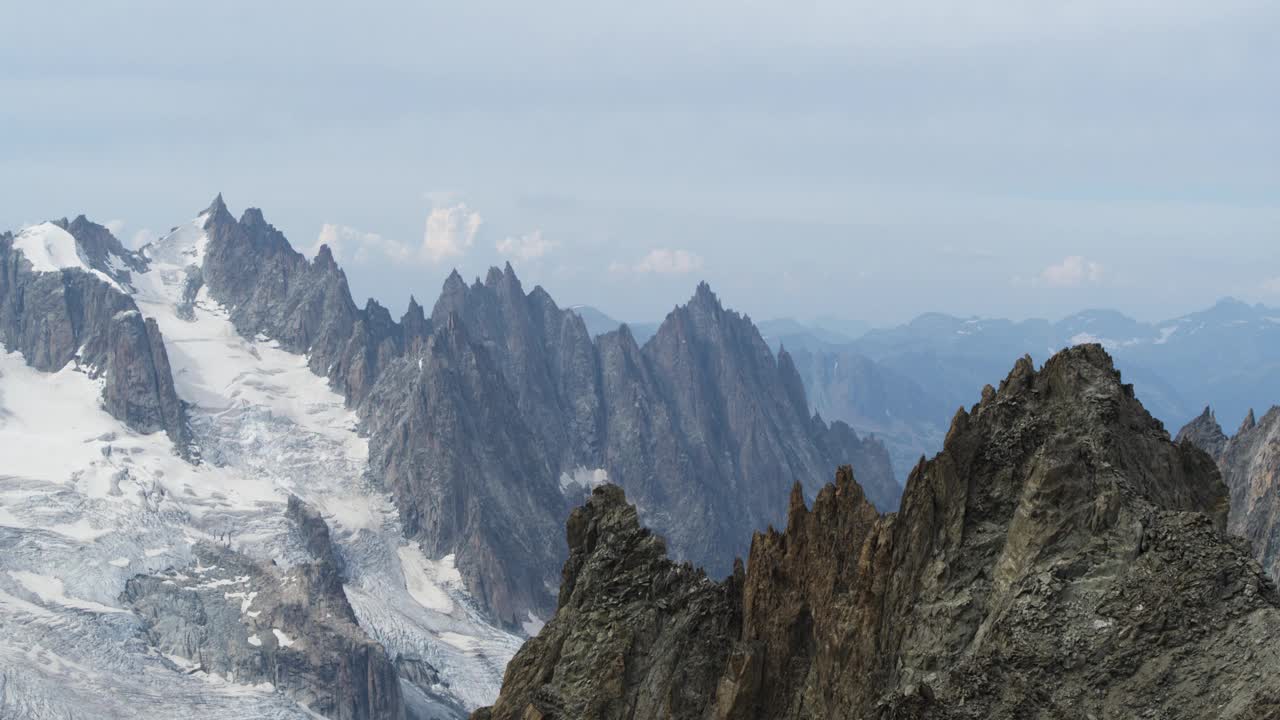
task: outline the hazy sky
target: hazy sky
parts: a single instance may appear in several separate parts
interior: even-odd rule
[[[659,318],[705,277],[728,303],[757,317],[837,315],[885,324],[925,311],[1055,317],[1086,307],[1112,306],[1143,318],[1175,316],[1227,294],[1280,305],[1280,4],[1273,0],[857,1],[452,2],[22,2],[0,2],[0,228],[84,212],[132,242],[188,219],[221,190],[235,213],[255,205],[301,249],[328,240],[346,267],[358,302],[371,293],[398,312],[411,292],[429,304],[452,266],[470,278],[509,257],[529,289],[541,283],[563,304],[591,303],[623,319]]]

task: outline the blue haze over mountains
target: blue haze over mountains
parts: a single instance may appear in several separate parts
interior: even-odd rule
[[[1140,401],[1173,433],[1211,404],[1226,426],[1233,428],[1252,408],[1264,408],[1280,399],[1280,309],[1225,298],[1206,309],[1159,322],[1144,322],[1109,309],[1085,310],[1056,321],[1041,319],[962,318],[942,313],[926,313],[903,325],[849,332],[832,329],[836,321],[828,317],[808,324],[787,317],[756,323],[775,353],[784,346],[796,362],[813,410],[828,420],[841,419],[887,443],[899,481],[904,481],[920,457],[938,451],[955,410],[977,402],[977,388],[1000,381],[1012,360],[1026,354],[1041,362],[1061,348],[1098,341],[1114,356],[1126,382],[1133,383]],[[594,334],[616,328],[619,323],[593,307],[574,307]],[[629,324],[641,343],[657,323]]]

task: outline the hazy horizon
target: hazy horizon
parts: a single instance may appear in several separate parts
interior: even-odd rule
[[[8,7],[0,92],[0,228],[85,212],[135,244],[187,219],[221,190],[235,214],[255,205],[305,253],[328,241],[347,270],[354,295],[402,309],[410,294],[432,299],[453,267],[470,279],[509,259],[528,287],[541,283],[562,305],[589,304],[625,321],[659,320],[706,278],[729,305],[756,318],[835,316],[889,326],[933,310],[959,316],[1056,319],[1087,308],[1110,308],[1149,322],[1203,309],[1222,296],[1280,305],[1280,97],[1267,90],[1280,63],[1280,7],[1256,2],[1084,2],[1069,6],[817,3],[806,6],[572,4],[429,6],[381,2],[352,9],[336,4],[230,2],[202,8],[198,21],[167,3],[148,1],[67,8],[56,2]]]

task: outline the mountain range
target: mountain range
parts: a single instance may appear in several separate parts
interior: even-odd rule
[[[473,714],[474,720],[662,717],[692,719],[805,718],[966,719],[989,718],[1266,718],[1280,711],[1280,650],[1272,640],[1280,634],[1280,594],[1243,542],[1226,534],[1230,495],[1211,457],[1191,442],[1173,442],[1161,423],[1147,413],[1100,344],[1085,344],[1059,352],[1038,369],[1025,357],[975,405],[954,414],[941,453],[913,468],[897,513],[877,513],[847,467],[809,505],[799,485],[792,494],[785,529],[756,533],[748,560],[723,582],[668,559],[662,539],[645,529],[620,487],[600,487],[566,524],[569,549],[557,614],[510,662],[498,702]]]
[[[1247,640],[1275,632],[1280,549],[1276,486],[1280,414],[1239,410],[1275,393],[1276,312],[1231,301],[1167,323],[1144,324],[1101,310],[1050,323],[929,317],[852,338],[784,319],[759,324],[725,306],[705,282],[657,325],[623,325],[588,307],[561,308],[541,286],[526,291],[510,264],[469,283],[454,271],[429,311],[413,297],[399,320],[373,299],[359,307],[328,247],[306,258],[255,208],[234,217],[219,195],[207,209],[136,252],[83,215],[0,234],[0,548],[0,717],[175,717],[195,714],[265,718],[651,717],[836,717],[850,709],[883,717],[1013,717],[1083,708],[1099,717],[1153,708],[1164,717],[1197,717],[1231,703],[1228,716],[1260,717],[1275,709],[1277,687],[1242,679],[1277,659]],[[1247,418],[1232,438],[1206,409],[1172,443],[1160,419],[1190,418],[1192,401]],[[1026,357],[1005,375],[1008,359],[1030,349],[1055,355],[1041,370]]]
[[[704,282],[640,344],[627,327],[593,336],[578,313],[560,308],[541,287],[526,292],[509,265],[471,283],[452,273],[429,314],[413,297],[399,320],[373,300],[359,307],[328,247],[307,259],[255,208],[234,217],[219,195],[207,209],[135,253],[86,217],[49,222],[0,235],[0,439],[10,460],[0,479],[0,636],[0,697],[22,717],[176,717],[196,711],[255,718],[297,717],[298,706],[335,718],[457,717],[494,698],[505,662],[554,610],[566,550],[559,531],[574,506],[605,481],[627,488],[646,523],[664,535],[675,556],[727,576],[753,532],[785,520],[779,502],[796,482],[814,496],[831,467],[850,463],[881,508],[895,508],[901,491],[882,443],[811,413],[791,354],[773,352],[749,319],[727,308]]]
[[[1027,353],[1041,358],[1073,345],[1096,342],[1107,348],[1130,379],[1148,410],[1170,428],[1182,427],[1209,404],[1225,417],[1242,418],[1254,404],[1280,401],[1280,310],[1226,298],[1207,309],[1160,322],[1142,322],[1112,310],[1086,310],[1054,322],[1036,319],[1015,322],[996,318],[963,318],[941,313],[925,314],[903,325],[873,329],[849,338],[822,325],[781,319],[758,323],[763,335],[776,352],[786,348],[800,372],[811,407],[826,418],[842,420],[886,443],[901,482],[920,457],[940,451],[951,413],[972,400],[972,389],[999,380],[1010,359]]]

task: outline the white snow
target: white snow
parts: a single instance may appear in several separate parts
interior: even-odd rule
[[[406,545],[397,549],[404,575],[407,591],[413,599],[425,608],[446,614],[453,612],[453,604],[446,589],[447,585],[460,590],[462,583],[461,575],[454,565],[454,555],[450,554],[438,561],[433,561],[426,558],[419,547],[415,545]]]
[[[583,467],[578,467],[569,472],[562,472],[559,481],[562,492],[569,493],[588,491],[608,482],[608,472],[603,468],[590,469]]]
[[[443,632],[440,637],[443,641],[454,647],[467,653],[474,653],[479,647],[478,641],[474,637],[453,632]]]
[[[527,614],[527,620],[522,623],[522,628],[526,634],[531,637],[538,635],[545,625],[545,621],[536,615],[531,610]]]
[[[122,613],[126,611],[83,599],[67,597],[63,581],[57,577],[24,571],[9,571],[9,575],[46,604],[55,604],[67,607],[99,613]]]
[[[1159,329],[1160,335],[1154,342],[1156,344],[1166,344],[1169,340],[1177,331],[1179,329],[1177,325],[1172,325],[1170,326],[1166,326]]]
[[[469,709],[494,701],[505,664],[523,642],[520,637],[490,625],[468,597],[453,554],[433,560],[405,541],[395,506],[383,488],[367,475],[368,443],[356,433],[356,417],[301,357],[287,352],[269,339],[244,339],[234,329],[225,310],[203,293],[197,297],[192,322],[176,315],[189,266],[202,262],[207,244],[201,217],[144,248],[150,271],[133,275],[134,298],[143,314],[161,325],[179,396],[190,405],[191,428],[204,459],[200,466],[183,462],[164,433],[138,434],[107,414],[101,404],[102,383],[71,366],[52,375],[31,370],[19,354],[0,351],[0,534],[16,534],[15,552],[0,553],[0,672],[8,672],[8,687],[62,709],[54,716],[80,716],[82,709],[104,701],[103,716],[180,717],[198,704],[212,715],[253,719],[298,717],[299,706],[271,692],[179,666],[126,640],[140,635],[135,616],[114,608],[129,574],[178,568],[198,578],[215,568],[191,567],[193,543],[218,542],[286,568],[308,558],[283,514],[288,495],[294,493],[323,513],[347,568],[346,593],[362,628],[392,653],[424,658],[442,672],[452,696]],[[95,670],[97,679],[33,669],[22,658],[35,643],[58,644],[62,668],[74,662]],[[239,579],[207,581],[238,602],[246,623],[261,614],[252,608],[257,591]],[[117,698],[146,696],[147,703],[134,707]],[[281,647],[299,640],[278,634]]]
[[[59,272],[65,269],[76,269],[91,273],[118,290],[122,289],[110,276],[91,268],[81,259],[75,238],[64,229],[50,222],[46,222],[25,228],[13,239],[13,247],[20,251],[32,266],[33,271],[41,273]]]
[[[260,647],[262,645],[262,641],[256,633],[248,636],[247,639],[248,644],[256,647]]]
[[[278,628],[272,628],[272,632],[275,636],[278,642],[281,647],[291,647],[295,642],[286,634]]]
[[[80,259],[75,239],[69,232],[50,222],[24,228],[14,239],[13,246],[20,251],[32,266],[35,272],[55,272],[65,269],[79,269],[87,271],[91,269]]]

